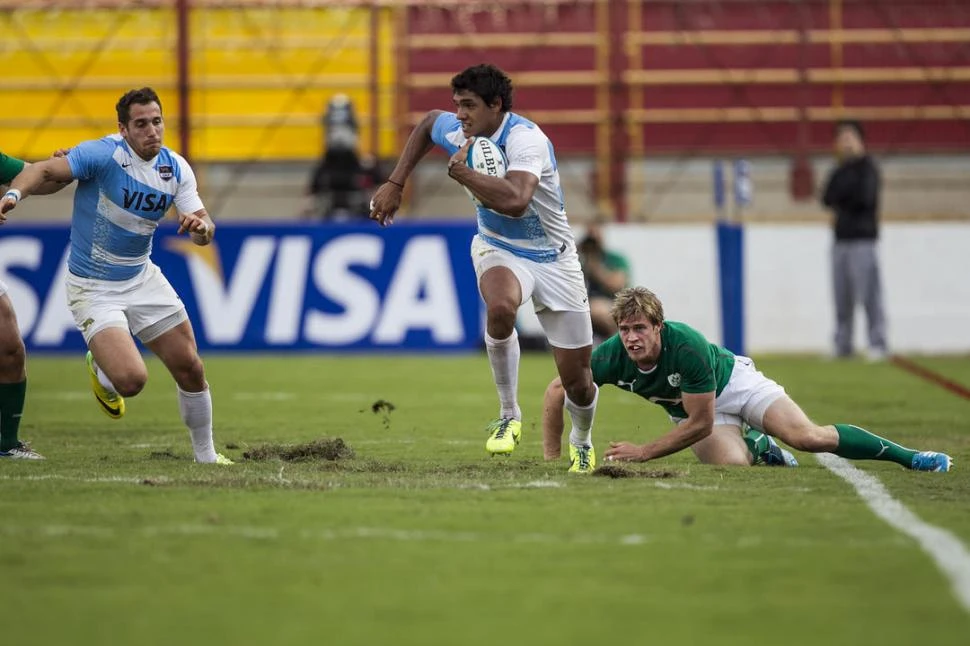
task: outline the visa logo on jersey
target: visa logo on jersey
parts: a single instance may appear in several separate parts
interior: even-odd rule
[[[137,210],[153,212],[165,212],[170,204],[166,195],[151,192],[147,193],[140,191],[129,191],[126,187],[123,190],[123,208],[127,210]]]

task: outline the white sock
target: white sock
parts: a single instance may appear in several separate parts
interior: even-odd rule
[[[580,406],[571,401],[567,395],[565,398],[565,406],[570,416],[572,423],[569,439],[570,443],[576,446],[592,446],[591,433],[596,406],[598,399],[598,388],[594,383],[594,397],[591,403],[586,406]]]
[[[177,387],[178,392],[179,408],[182,420],[189,429],[196,461],[200,463],[213,463],[216,459],[216,453],[213,442],[212,425],[212,405],[210,391],[207,385],[204,391],[196,393],[186,392]]]
[[[517,420],[521,420],[521,411],[517,401],[517,387],[520,356],[520,349],[517,332],[513,327],[513,332],[508,338],[500,340],[492,338],[485,332],[485,343],[490,364],[500,403],[500,417],[510,417]]]
[[[113,384],[104,372],[96,362],[93,363],[98,380],[101,385],[112,393],[116,393],[117,391]]]

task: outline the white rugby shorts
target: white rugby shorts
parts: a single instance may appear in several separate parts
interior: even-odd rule
[[[592,328],[584,276],[574,248],[567,250],[555,262],[541,263],[532,261],[490,244],[476,234],[471,243],[471,255],[476,275],[479,282],[487,270],[497,266],[506,267],[513,272],[521,286],[522,298],[520,305],[531,298],[535,312],[550,344],[555,347],[566,349],[579,348],[592,345]]]
[[[763,431],[763,416],[770,405],[787,394],[783,387],[757,370],[752,359],[739,355],[735,357],[732,373],[727,384],[715,401],[715,410],[714,425],[729,425],[743,428],[745,424]],[[680,422],[683,418],[670,418],[675,422]]]
[[[7,292],[8,288],[6,284],[1,280],[0,281],[0,296],[1,296]]]
[[[98,332],[109,327],[120,327],[128,329],[143,342],[149,342],[188,319],[183,303],[173,288],[156,265],[149,261],[138,275],[126,281],[110,281],[82,278],[68,272],[66,283],[68,306],[80,331],[87,343]]]

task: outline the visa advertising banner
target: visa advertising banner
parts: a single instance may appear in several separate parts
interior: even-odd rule
[[[285,351],[290,350],[411,351],[442,350],[468,350],[478,347],[482,333],[481,302],[468,250],[476,229],[473,223],[397,224],[384,230],[367,221],[359,224],[219,224],[214,244],[199,248],[169,224],[157,231],[151,256],[185,303],[201,350]],[[68,226],[7,226],[0,230],[0,280],[6,283],[29,352],[79,350],[85,346],[66,304],[64,281],[70,244]]]

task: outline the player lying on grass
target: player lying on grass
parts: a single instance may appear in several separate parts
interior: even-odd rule
[[[892,461],[910,469],[922,471],[949,471],[952,459],[944,453],[908,449],[851,424],[819,425],[812,422],[781,386],[756,370],[753,361],[707,341],[703,335],[686,324],[665,320],[661,300],[643,286],[621,290],[614,300],[612,313],[620,332],[593,350],[592,373],[597,385],[612,384],[662,406],[676,425],[666,434],[641,446],[628,442],[611,442],[606,460],[646,462],[690,447],[702,462],[717,464],[752,464],[752,453],[741,432],[750,428],[776,438],[795,449],[813,453],[830,452],[845,458]],[[562,391],[557,379],[546,388],[544,412],[544,442],[546,459],[557,459],[562,430]]]

